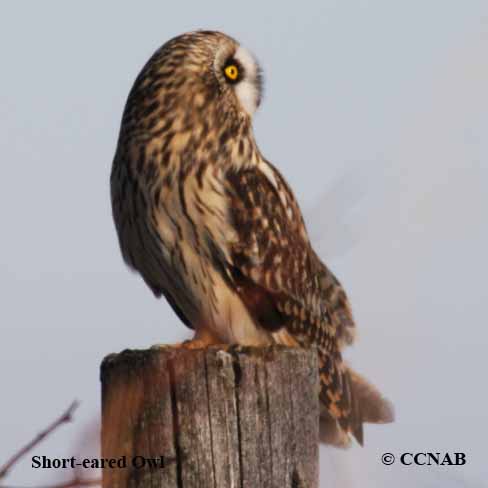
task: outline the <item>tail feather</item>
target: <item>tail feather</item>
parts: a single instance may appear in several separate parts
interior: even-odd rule
[[[341,448],[345,448],[349,447],[351,443],[351,439],[347,432],[340,426],[338,421],[331,415],[322,403],[321,406],[319,428],[319,442]]]
[[[362,422],[375,423],[390,423],[394,421],[394,405],[380,393],[378,389],[362,376],[356,372],[349,368],[349,372],[352,383],[353,395],[359,405]]]
[[[362,376],[348,367],[343,374],[343,392],[344,408],[340,411],[344,414],[337,418],[323,405],[321,410],[320,421],[320,438],[321,442],[339,447],[348,447],[350,443],[350,433],[361,446],[364,440],[363,431],[363,423],[388,423],[394,421],[394,409],[392,403],[383,396],[378,389]]]

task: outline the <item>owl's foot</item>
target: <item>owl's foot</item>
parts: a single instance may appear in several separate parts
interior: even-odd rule
[[[213,334],[206,328],[199,328],[191,340],[185,341],[181,344],[181,347],[191,350],[198,349],[203,349],[212,346],[217,345],[221,345],[221,343],[217,337]]]
[[[180,347],[188,350],[203,349],[207,348],[208,346],[213,345],[202,339],[194,339],[196,338],[182,342],[179,346]]]
[[[158,344],[151,347],[154,349],[179,349],[183,348],[189,350],[204,349],[210,346],[220,346],[224,349],[226,349],[230,346],[227,344],[223,344],[212,334],[205,329],[200,329],[191,340],[187,340],[180,343],[170,345],[162,344]]]

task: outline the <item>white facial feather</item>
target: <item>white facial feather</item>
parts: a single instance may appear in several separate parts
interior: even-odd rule
[[[255,60],[248,50],[241,46],[239,46],[234,57],[243,66],[245,74],[243,79],[237,84],[235,89],[238,98],[242,106],[247,113],[252,116],[256,110],[259,102],[259,94],[257,86],[258,68],[257,62]]]

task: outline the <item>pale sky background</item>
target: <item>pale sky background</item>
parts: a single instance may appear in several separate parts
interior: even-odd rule
[[[60,413],[74,397],[82,401],[75,423],[65,426],[32,454],[64,457],[74,454],[81,436],[100,414],[99,363],[107,353],[182,340],[188,333],[164,301],[156,301],[140,279],[122,264],[112,221],[109,198],[109,174],[124,103],[135,76],[154,50],[172,36],[197,28],[220,29],[242,41],[262,63],[266,80],[264,104],[256,117],[255,132],[263,153],[281,169],[299,198],[315,245],[348,289],[359,328],[359,339],[347,355],[354,366],[377,384],[396,404],[397,422],[391,426],[366,426],[366,447],[341,451],[321,447],[321,487],[488,487],[487,428],[488,270],[488,2],[484,0],[347,0],[307,2],[64,2],[2,2],[0,9],[0,223],[0,463]],[[399,453],[465,451],[469,463],[461,467],[384,467],[379,460],[383,452]],[[34,471],[27,459],[9,477],[9,485],[45,484],[59,478],[59,473]]]

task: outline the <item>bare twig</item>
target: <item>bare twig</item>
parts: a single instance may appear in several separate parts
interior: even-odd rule
[[[79,402],[75,400],[62,415],[44,430],[42,431],[9,459],[4,465],[0,467],[0,480],[4,478],[13,466],[24,456],[61,425],[71,421],[73,413],[79,405]],[[78,486],[83,486],[83,485],[69,484],[70,485],[61,485],[58,487],[51,487],[54,488],[66,488]],[[90,485],[84,485],[85,487]]]

